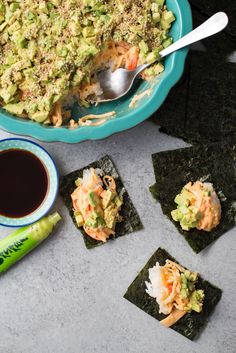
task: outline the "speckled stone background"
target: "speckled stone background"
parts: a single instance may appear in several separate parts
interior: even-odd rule
[[[98,142],[92,141],[74,145],[68,145],[60,143],[41,143],[55,159],[60,174],[68,173],[74,169],[82,167],[106,154],[110,155],[115,163],[144,224],[144,230],[118,239],[105,245],[92,250],[86,250],[82,237],[72,222],[59,197],[54,208],[62,214],[63,220],[53,235],[0,278],[0,306],[1,310],[0,341],[0,353],[148,353],[152,352],[165,353],[236,353],[236,278],[235,274],[236,262],[236,229],[230,231],[198,255],[194,253],[169,220],[163,216],[159,204],[153,201],[147,187],[154,181],[151,159],[151,153],[159,151],[187,146],[184,142],[160,133],[155,125],[149,120],[133,129]],[[172,330],[163,328],[158,322],[124,299],[123,296],[128,286],[152,254],[160,246],[164,247],[185,266],[200,272],[205,278],[223,289],[223,295],[221,300],[197,342],[191,342]],[[12,230],[0,227],[1,238],[9,234]],[[0,138],[7,138],[13,135],[1,131]]]

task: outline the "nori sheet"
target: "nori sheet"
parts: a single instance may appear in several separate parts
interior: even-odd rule
[[[186,72],[185,79],[180,85],[174,87],[166,101],[160,109],[154,114],[152,118],[157,124],[161,126],[160,131],[183,139],[188,142],[193,143],[203,143],[236,139],[236,91],[235,87],[236,77],[236,64],[221,60],[216,56],[209,56],[208,52],[195,52],[190,52],[189,63],[190,69]]]
[[[195,252],[198,253],[229,230],[235,226],[236,214],[236,210],[234,206],[236,199],[236,145],[223,143],[213,143],[213,144],[193,146],[193,147],[157,153],[152,156],[154,171],[156,180],[156,184],[151,189],[152,195],[160,202],[163,212],[172,222],[176,227],[179,233],[181,233]],[[177,207],[174,201],[175,196],[180,192],[184,185],[190,181],[194,182],[202,178],[208,182],[212,182],[221,202],[222,212],[220,224],[210,232],[206,232],[195,228],[185,232],[181,227],[179,223],[174,221],[171,216],[171,211]]]
[[[194,29],[205,21],[209,16],[218,11],[225,10],[230,17],[229,26],[223,31],[202,41],[202,43],[206,50],[206,52],[190,50],[186,64],[185,72],[181,80],[170,92],[166,100],[159,110],[152,116],[152,120],[160,126],[160,131],[176,137],[183,138],[186,142],[195,143],[203,143],[236,139],[236,91],[235,87],[236,77],[236,64],[229,61],[229,56],[235,51],[236,45],[236,1],[220,0],[213,1],[197,0],[191,0]],[[234,25],[234,37],[228,35],[227,30]]]
[[[161,126],[160,131],[169,134],[173,134],[178,137],[182,134],[182,131],[184,131],[186,115],[186,108],[188,91],[190,68],[190,56],[189,54],[186,60],[185,69],[181,79],[171,90],[165,101],[162,105],[152,117],[153,122]]]
[[[151,257],[147,263],[129,287],[123,298],[125,298],[148,314],[152,316],[159,321],[160,321],[167,316],[159,313],[159,307],[155,298],[150,297],[145,290],[146,288],[145,281],[149,281],[148,269],[154,266],[158,261],[160,265],[164,265],[167,259],[177,262],[174,258],[169,255],[168,252],[161,248],[160,247]],[[205,295],[202,313],[191,312],[185,315],[171,327],[174,330],[191,340],[196,339],[199,335],[202,328],[207,322],[209,316],[221,298],[222,292],[221,290],[203,279],[199,276],[196,286],[197,289],[204,289]]]
[[[217,57],[209,59],[208,53],[195,52],[191,60],[191,73],[189,85],[189,90],[186,114],[185,133],[192,141],[200,141],[204,142],[211,141],[215,141],[236,138],[236,63],[220,62]]]
[[[104,244],[102,241],[98,241],[94,239],[87,235],[81,227],[79,228],[75,220],[71,198],[71,194],[76,187],[75,185],[75,181],[78,177],[82,177],[84,169],[95,168],[99,168],[106,174],[114,177],[117,187],[117,191],[119,195],[122,195],[124,203],[121,208],[120,214],[123,218],[123,221],[116,224],[115,235],[109,237],[108,241],[135,231],[142,229],[142,224],[138,214],[128,194],[114,165],[109,156],[105,156],[99,160],[92,163],[85,167],[78,170],[72,172],[62,177],[60,183],[59,191],[62,198],[76,227],[80,230],[83,235],[85,244],[88,249]]]
[[[207,50],[209,57],[216,56],[217,56],[218,60],[221,61],[227,61],[227,57],[234,52],[234,51],[236,47],[236,36],[234,40],[227,34],[226,30],[223,30],[215,35],[208,37],[201,41],[203,45]],[[201,13],[200,13],[198,9],[193,6],[192,6],[193,28],[195,28],[202,24],[202,23],[208,18]]]
[[[189,1],[193,8],[195,7],[205,18],[206,19],[211,16],[217,12],[222,11],[226,12],[229,18],[229,22],[227,28],[226,26],[225,32],[229,34],[232,39],[236,39],[236,1],[234,0],[189,0]]]

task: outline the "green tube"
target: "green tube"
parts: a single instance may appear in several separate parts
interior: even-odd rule
[[[38,245],[46,238],[47,238],[52,231],[54,227],[61,218],[61,216],[56,212],[52,214],[44,217],[35,223],[17,230],[5,238],[0,241],[0,272],[4,272],[15,263],[23,257]]]

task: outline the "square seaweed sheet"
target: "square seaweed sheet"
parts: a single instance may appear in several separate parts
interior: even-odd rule
[[[229,230],[235,226],[236,214],[235,206],[236,196],[236,145],[223,143],[213,143],[206,145],[200,145],[192,147],[169,151],[160,152],[152,155],[153,165],[156,181],[156,183],[150,187],[150,191],[155,199],[159,201],[161,205],[163,213],[170,219],[177,229],[184,237],[194,251],[198,253]],[[195,182],[200,179],[212,183],[220,199],[222,211],[220,224],[210,232],[199,230],[195,228],[185,232],[181,227],[179,223],[174,221],[171,216],[171,211],[178,206],[174,203],[174,198],[189,181]]]
[[[198,10],[201,14],[205,16],[205,19],[210,16],[217,12],[222,11],[226,12],[229,18],[229,22],[225,30],[224,30],[234,41],[236,38],[236,18],[235,20],[236,12],[236,1],[234,0],[189,0],[190,4]]]
[[[104,173],[104,175],[109,175],[114,177],[116,183],[118,195],[122,195],[124,203],[121,208],[120,214],[124,220],[116,224],[115,235],[108,238],[108,241],[127,234],[133,232],[137,231],[143,228],[141,221],[137,212],[128,194],[114,165],[112,161],[108,156],[105,156],[99,160],[92,163],[85,167],[78,170],[72,172],[62,177],[60,181],[60,186],[59,188],[60,194],[64,202],[75,225],[80,231],[83,235],[84,241],[87,248],[90,249],[100,245],[105,244],[101,241],[97,241],[86,234],[83,228],[79,228],[76,222],[74,215],[72,202],[70,194],[76,189],[75,180],[78,178],[82,178],[83,174],[83,170],[91,168],[97,168],[101,169]]]
[[[123,298],[125,298],[151,316],[160,321],[167,316],[159,313],[159,306],[156,301],[156,299],[151,297],[146,291],[145,281],[149,281],[149,276],[148,269],[154,266],[158,261],[160,265],[164,265],[166,260],[169,259],[178,263],[174,258],[170,256],[168,252],[161,248],[159,248],[152,256],[144,267],[129,287]],[[190,340],[193,340],[198,337],[202,328],[206,323],[209,316],[221,298],[222,292],[221,290],[203,279],[199,275],[196,285],[196,289],[204,289],[205,295],[202,313],[197,313],[193,311],[185,315],[173,325],[170,327]]]
[[[160,131],[183,139],[190,143],[204,143],[229,140],[236,140],[236,126],[235,122],[236,116],[236,92],[235,88],[236,72],[236,63],[226,62],[218,55],[211,55],[207,52],[200,52],[192,51],[188,57],[184,75],[181,81],[177,85],[173,87],[161,108],[152,116],[152,120],[157,124],[161,126]],[[222,39],[223,43],[226,41]]]

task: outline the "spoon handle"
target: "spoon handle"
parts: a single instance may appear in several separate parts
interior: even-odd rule
[[[219,32],[224,29],[227,25],[228,23],[228,19],[227,15],[223,12],[218,12],[211,17],[206,21],[198,27],[165,49],[160,52],[161,57],[164,57],[175,51],[191,44],[198,41],[213,35]]]

